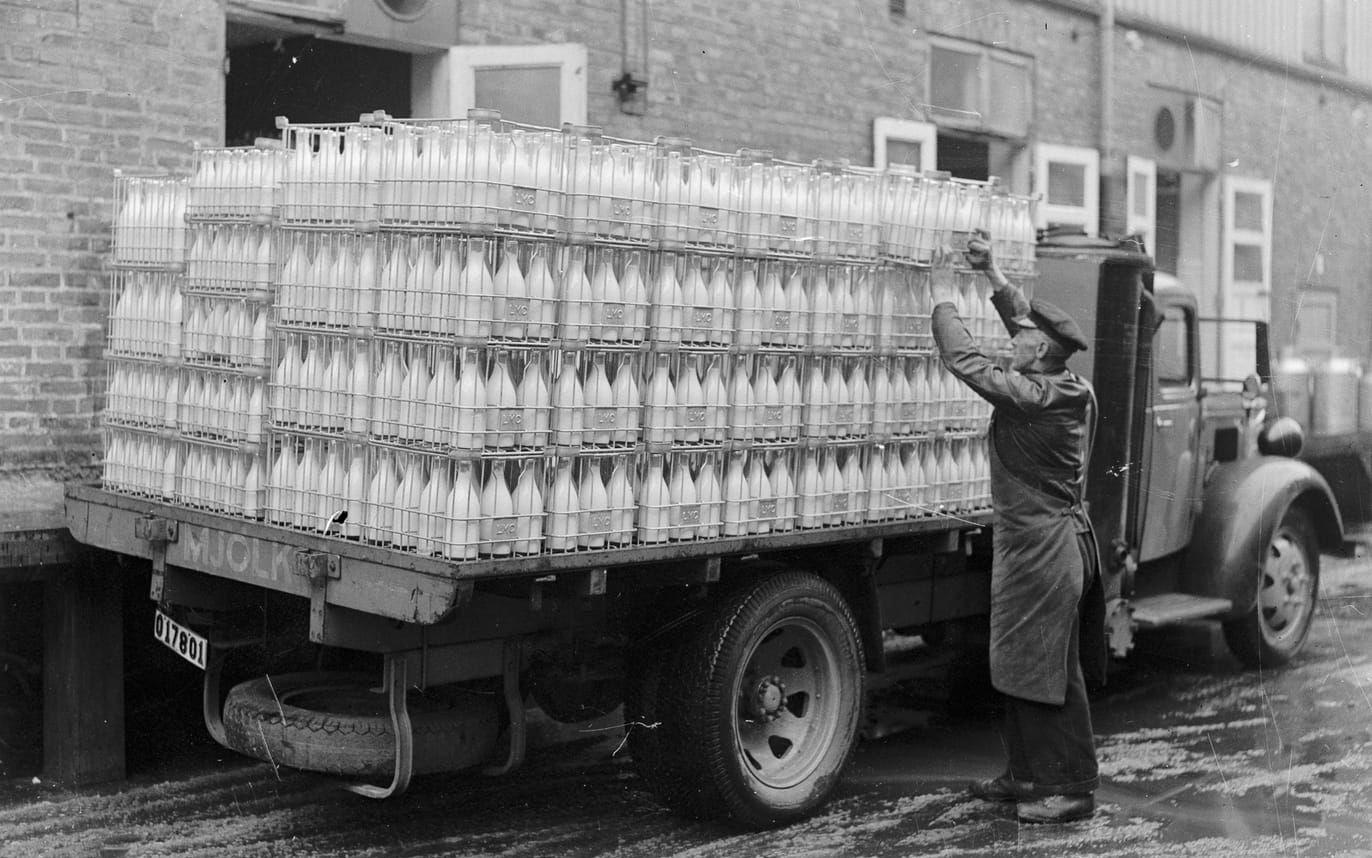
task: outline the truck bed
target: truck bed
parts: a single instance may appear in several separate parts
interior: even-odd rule
[[[828,546],[989,526],[991,511],[809,529],[777,533],[532,556],[456,562],[398,549],[318,534],[116,493],[92,485],[72,484],[66,488],[66,520],[73,537],[84,544],[306,598],[312,595],[312,583],[300,559],[315,554],[329,558],[328,603],[396,620],[425,625],[440,621],[478,581],[542,576],[581,571],[625,569],[656,564]],[[135,534],[140,519],[161,519],[176,525],[161,557],[161,545]]]

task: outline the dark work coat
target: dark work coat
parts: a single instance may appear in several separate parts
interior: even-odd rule
[[[1083,503],[1086,468],[1095,419],[1095,400],[1090,384],[1070,371],[1022,374],[1003,367],[980,352],[951,302],[934,307],[932,322],[934,336],[947,368],[993,406],[989,448],[994,519],[990,635],[991,678],[998,691],[1031,701],[1062,705],[1066,691],[1070,634],[1080,628],[1081,660],[1086,676],[1104,681],[1103,599],[1095,541]],[[992,297],[1012,335],[1019,329],[1012,320],[1027,314],[1028,304],[1019,288],[1012,285]]]

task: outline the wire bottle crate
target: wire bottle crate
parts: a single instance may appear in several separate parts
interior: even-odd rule
[[[851,166],[845,161],[817,161],[810,181],[810,204],[815,231],[813,250],[816,259],[874,261],[879,257],[881,220],[880,216],[881,172]]]
[[[377,185],[381,166],[384,131],[379,128],[358,123],[308,124],[291,123],[284,117],[277,117],[285,153],[281,171],[278,219],[282,225],[316,228],[371,228],[377,224]]]
[[[111,292],[106,351],[108,357],[130,357],[153,359],[181,357],[184,303],[181,275],[170,271],[117,270],[111,280]]]
[[[276,258],[273,239],[276,232],[268,227],[255,224],[208,222],[193,222],[190,226],[190,247],[186,255],[185,284],[187,290],[209,294],[245,295],[255,293],[268,294],[273,285]]]
[[[707,252],[730,253],[738,246],[742,215],[742,185],[740,164],[736,156],[694,148],[686,138],[658,137],[655,142],[658,150],[655,166],[657,208],[655,238],[661,248],[671,250],[699,250]]]
[[[179,270],[185,263],[187,182],[185,178],[166,175],[132,175],[116,170],[115,175],[114,200],[115,219],[113,224],[111,261],[117,267]]]
[[[280,146],[254,146],[250,147],[197,147],[195,151],[195,165],[189,178],[186,216],[192,220],[222,220],[267,223],[272,218],[286,153]]]

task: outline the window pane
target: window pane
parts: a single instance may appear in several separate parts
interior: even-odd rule
[[[989,92],[987,112],[988,125],[1009,134],[1016,136],[1027,136],[1032,110],[1028,66],[991,57],[989,63]]]
[[[1048,162],[1047,203],[1054,205],[1081,207],[1085,205],[1086,195],[1086,169],[1084,165],[1059,162]]]
[[[886,143],[886,155],[888,164],[899,164],[912,166],[916,168],[921,168],[922,144],[917,141],[911,141],[887,138]]]
[[[931,49],[931,101],[934,106],[979,115],[978,90],[980,55],[961,52],[936,46]]]
[[[1248,244],[1235,244],[1233,250],[1233,281],[1262,284],[1264,280],[1263,273],[1263,256],[1261,246]]]
[[[1238,229],[1258,231],[1262,231],[1264,227],[1263,212],[1263,196],[1255,193],[1235,192],[1234,197],[1234,226]]]
[[[1140,217],[1148,217],[1150,204],[1154,192],[1152,187],[1151,174],[1146,172],[1134,172],[1133,177],[1133,214]]]
[[[561,70],[559,66],[506,66],[475,69],[475,102],[478,107],[500,110],[502,118],[516,122],[554,128],[561,125],[560,94]]]
[[[1296,340],[1301,351],[1308,354],[1328,354],[1333,348],[1337,327],[1336,320],[1337,295],[1325,293],[1306,292],[1302,293],[1296,328]]]
[[[1155,341],[1155,363],[1157,379],[1160,384],[1167,385],[1185,384],[1189,382],[1188,361],[1188,343],[1185,311],[1174,307],[1166,309],[1166,314]]]

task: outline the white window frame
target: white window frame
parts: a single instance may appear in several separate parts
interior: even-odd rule
[[[926,107],[943,126],[965,130],[994,132],[1010,139],[1025,140],[1033,121],[1033,108],[1028,111],[1025,129],[1014,131],[1005,128],[988,114],[990,98],[990,83],[989,64],[992,57],[1007,64],[1020,66],[1025,72],[1030,99],[1034,99],[1033,58],[982,44],[932,34],[929,38],[930,45],[944,50],[980,57],[975,110],[969,111],[934,105],[932,101],[933,56],[931,51],[926,62]]]
[[[1099,152],[1092,148],[1045,143],[1038,143],[1034,148],[1033,192],[1039,199],[1037,210],[1036,226],[1041,229],[1046,228],[1050,223],[1073,224],[1082,226],[1089,235],[1097,235],[1099,231]],[[1053,162],[1083,167],[1085,171],[1084,203],[1081,207],[1050,203],[1047,196],[1049,167]]]
[[[1156,162],[1151,159],[1131,155],[1126,158],[1126,205],[1127,209],[1126,226],[1127,234],[1142,236],[1146,250],[1151,254],[1155,253],[1156,229],[1157,181]],[[1136,177],[1140,174],[1148,176],[1148,189],[1137,188]],[[1145,212],[1140,214],[1138,210],[1140,202],[1144,203]]]
[[[1261,247],[1262,269],[1262,281],[1257,297],[1261,298],[1263,307],[1260,317],[1264,322],[1270,319],[1272,231],[1273,185],[1270,180],[1229,175],[1224,175],[1222,185],[1221,291],[1221,314],[1227,317],[1250,317],[1249,313],[1237,313],[1239,296],[1235,288],[1233,254],[1235,247],[1241,245],[1257,245]],[[1239,193],[1260,195],[1261,199],[1263,225],[1261,230],[1241,229],[1235,226],[1235,199]]]
[[[873,124],[873,163],[875,168],[882,169],[888,167],[887,154],[888,140],[916,143],[920,144],[920,162],[919,169],[923,171],[936,169],[938,127],[933,123],[889,117],[877,117]]]
[[[1302,354],[1323,359],[1330,357],[1334,353],[1337,340],[1337,331],[1339,294],[1337,290],[1320,288],[1301,290],[1296,318],[1296,335],[1293,339],[1298,351]],[[1314,331],[1309,329],[1309,310],[1317,306],[1325,310],[1321,315],[1329,320],[1330,326],[1327,330]]]
[[[587,124],[587,48],[582,43],[534,45],[487,45],[454,47],[432,57],[416,57],[414,83],[416,116],[460,118],[475,106],[476,71],[483,68],[540,67],[557,66],[560,71],[560,118],[562,123]]]

